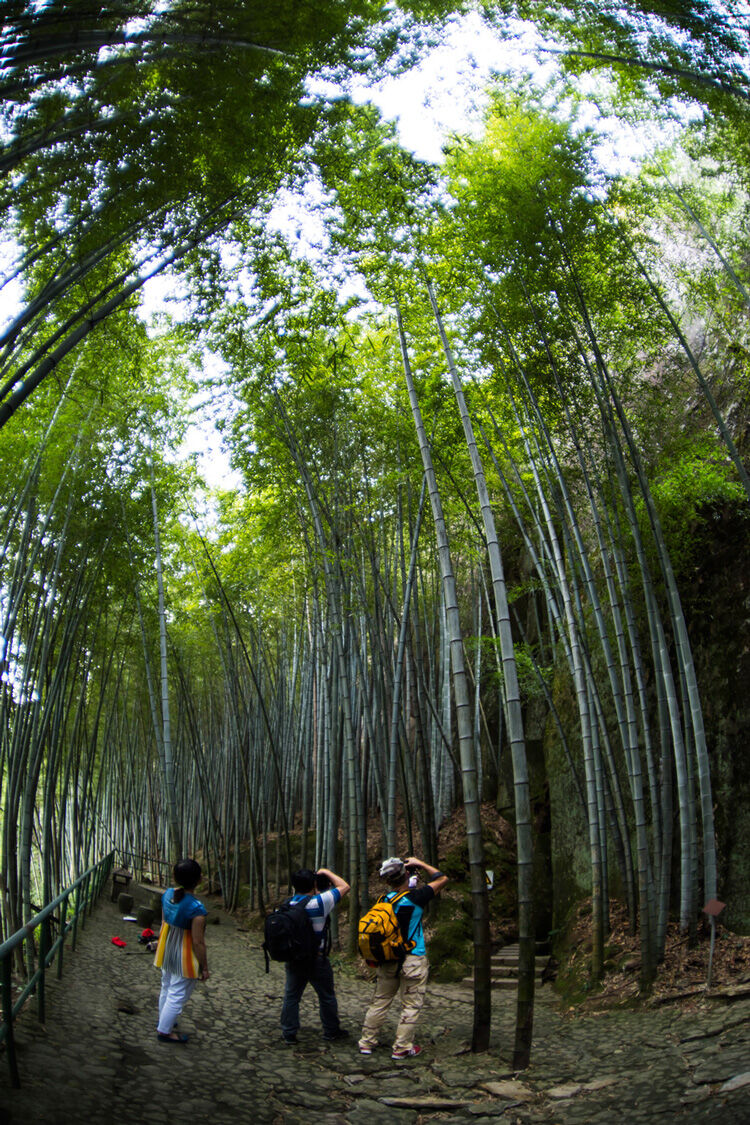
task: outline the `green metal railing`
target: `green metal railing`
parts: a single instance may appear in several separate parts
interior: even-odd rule
[[[68,934],[72,932],[71,949],[75,950],[79,920],[84,928],[86,915],[91,913],[94,903],[101,893],[113,867],[115,852],[111,853],[89,869],[0,946],[0,989],[2,996],[2,1023],[0,1027],[0,1044],[5,1044],[12,1084],[16,1089],[20,1086],[15,1047],[13,1026],[15,1018],[31,994],[36,990],[38,1020],[43,1023],[45,1018],[45,979],[47,971],[57,957],[57,979],[62,977],[64,943]],[[14,1002],[12,992],[12,962],[15,951],[25,943],[33,943],[29,952],[33,951],[34,934],[39,929],[38,952],[38,966]],[[59,907],[59,932],[55,941],[52,934],[53,916]],[[75,896],[71,916],[68,917],[71,896]],[[33,958],[29,957],[26,962],[33,964]]]

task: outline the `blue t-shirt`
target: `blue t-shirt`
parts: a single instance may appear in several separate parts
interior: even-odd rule
[[[175,888],[169,888],[162,896],[162,917],[169,925],[183,929],[189,929],[193,918],[199,916],[207,914],[207,910],[197,897],[186,891],[179,903],[174,902]]]
[[[436,896],[432,887],[426,885],[414,889],[400,899],[394,908],[401,931],[405,940],[414,940],[416,944],[411,951],[411,955],[418,956],[426,956],[426,947],[423,928],[423,920],[424,908],[430,900]],[[385,898],[389,901],[402,892],[394,891],[386,894]]]

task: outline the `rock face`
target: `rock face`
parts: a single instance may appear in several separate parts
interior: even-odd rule
[[[746,752],[750,741],[750,567],[748,561],[750,546],[750,521],[746,513],[721,509],[711,513],[711,543],[695,567],[694,581],[684,595],[685,611],[694,648],[711,764],[719,866],[718,877],[719,898],[727,904],[721,921],[738,933],[750,933],[750,755]]]
[[[727,904],[721,921],[736,933],[750,934],[750,753],[750,620],[750,515],[746,505],[724,505],[702,509],[701,517],[683,530],[691,548],[682,554],[678,583],[695,661],[710,760],[718,860],[718,897]],[[550,793],[553,926],[560,926],[573,904],[591,893],[587,829],[576,788],[557,730],[550,721],[545,737],[544,758]],[[584,782],[575,698],[567,683],[556,684],[555,701]],[[621,894],[615,864],[610,862],[610,890],[613,895]]]

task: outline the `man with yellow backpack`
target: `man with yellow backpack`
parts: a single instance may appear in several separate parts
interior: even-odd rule
[[[368,963],[376,967],[375,996],[366,1014],[359,1045],[360,1054],[369,1055],[378,1044],[378,1033],[396,994],[400,993],[402,1010],[392,1050],[392,1059],[411,1058],[421,1053],[421,1047],[414,1043],[414,1030],[426,994],[428,966],[422,921],[424,908],[447,883],[449,877],[420,859],[391,857],[384,861],[379,872],[390,888],[362,918],[359,925],[359,948]],[[411,881],[419,868],[429,880],[423,887],[411,887]]]

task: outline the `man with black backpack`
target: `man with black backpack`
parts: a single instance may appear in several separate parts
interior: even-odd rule
[[[366,914],[360,923],[360,950],[364,951],[369,963],[376,963],[376,982],[374,999],[366,1014],[359,1045],[360,1054],[369,1056],[378,1044],[378,1033],[396,994],[400,992],[402,1010],[392,1049],[392,1059],[407,1059],[421,1054],[421,1046],[414,1044],[414,1029],[426,995],[428,967],[422,921],[424,909],[448,881],[448,877],[432,866],[413,856],[403,860],[395,856],[383,861],[379,873],[391,889],[383,895],[373,909],[376,913],[379,904],[391,903],[400,932],[398,944],[394,944],[387,934],[387,926],[374,921],[373,932],[379,929],[386,932],[385,940],[376,940],[375,933],[367,935]],[[429,880],[424,886],[412,887],[410,879],[421,870]]]
[[[299,1027],[299,1002],[306,987],[309,982],[317,993],[324,1040],[333,1041],[348,1036],[348,1032],[340,1026],[334,986],[333,971],[328,957],[330,936],[330,913],[350,890],[349,884],[329,869],[321,868],[316,872],[304,869],[298,871],[291,877],[295,893],[288,901],[290,908],[304,908],[309,929],[308,948],[299,959],[286,959],[286,981],[281,1016],[282,1037],[287,1044],[296,1044]]]

